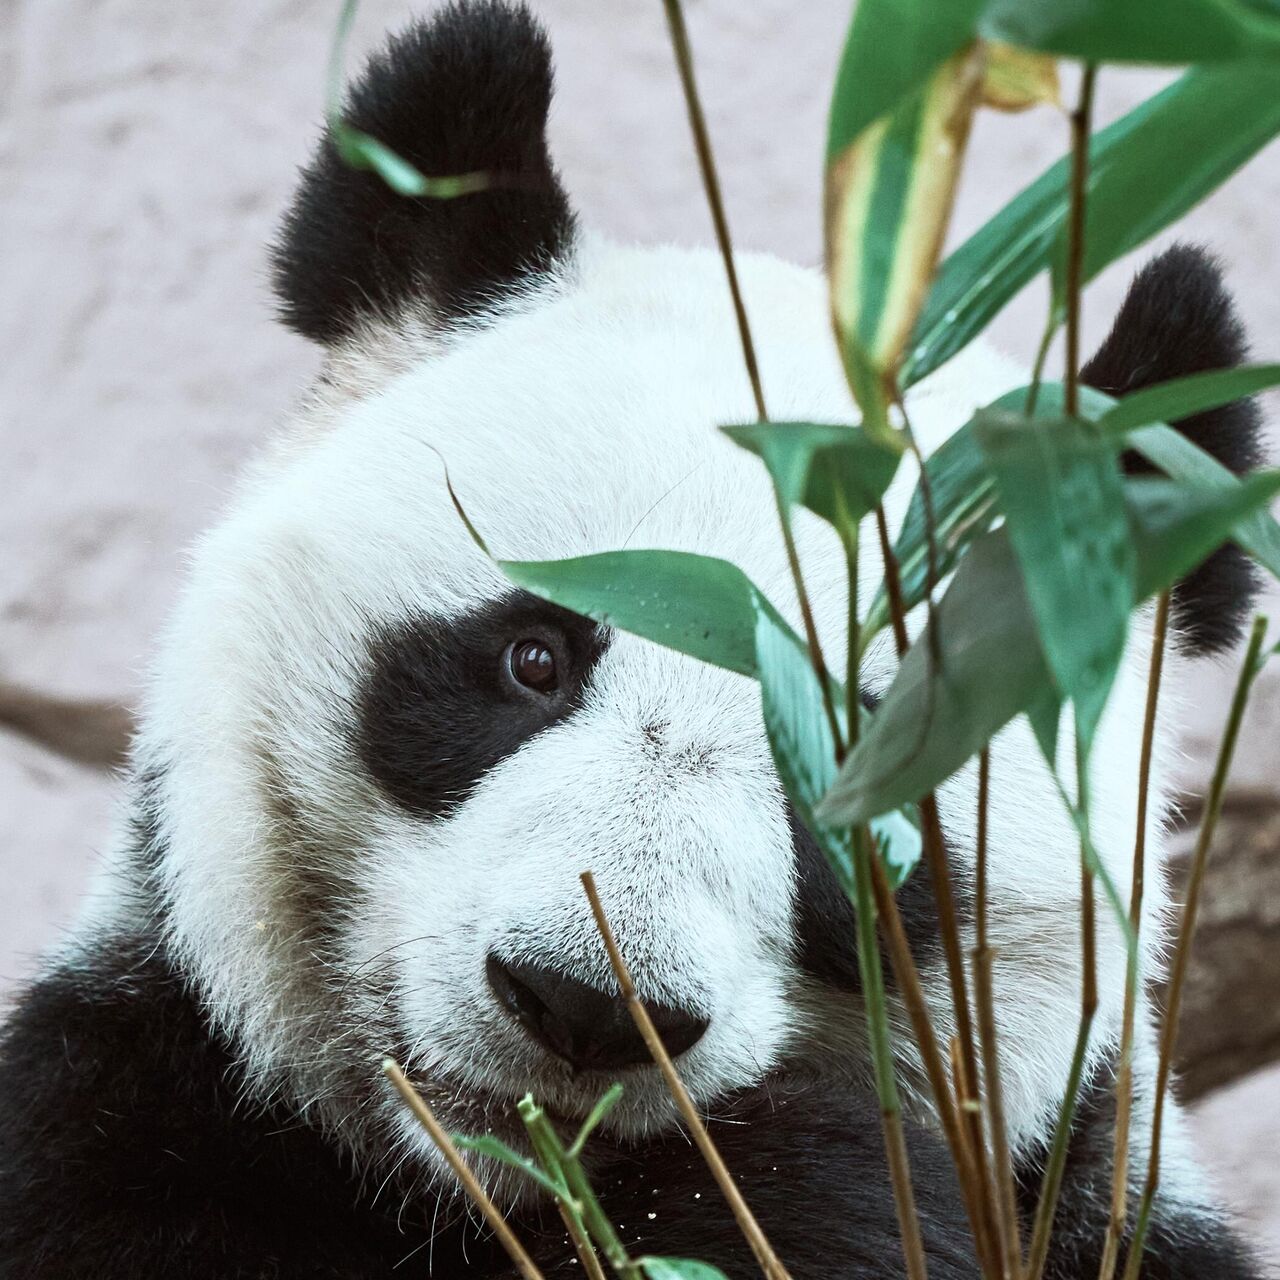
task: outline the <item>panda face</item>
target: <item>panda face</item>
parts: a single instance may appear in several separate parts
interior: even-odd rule
[[[788,809],[771,765],[755,683],[567,613],[515,589],[465,530],[445,478],[497,558],[548,559],[637,546],[701,552],[736,562],[794,623],[797,610],[764,470],[716,429],[755,416],[719,258],[707,251],[622,249],[578,232],[544,153],[547,51],[524,11],[479,4],[448,9],[376,58],[352,99],[351,119],[430,173],[492,169],[520,181],[459,202],[404,201],[321,147],[277,247],[277,282],[288,321],[324,345],[325,365],[313,396],[248,474],[222,522],[201,544],[150,686],[138,754],[149,834],[142,867],[160,899],[167,943],[240,1057],[250,1095],[279,1096],[337,1137],[369,1171],[386,1155],[437,1178],[437,1157],[378,1078],[383,1055],[400,1058],[449,1130],[515,1137],[514,1101],[528,1090],[563,1118],[581,1116],[615,1077],[627,1086],[611,1128],[626,1138],[672,1123],[674,1112],[625,1018],[578,876],[592,870],[623,952],[696,1100],[705,1107],[778,1071],[866,1078],[850,906]],[[990,918],[1014,1146],[1038,1141],[1066,1078],[1078,999],[1076,838],[1027,728],[1015,723],[994,743]],[[740,254],[739,268],[773,418],[840,422],[855,418],[831,339],[822,277],[768,258]],[[1095,844],[1120,885],[1132,840],[1144,653],[1138,636],[1095,745]],[[926,451],[1024,375],[975,345],[911,394],[912,424]],[[796,532],[825,648],[844,652],[844,559],[829,529],[800,512]],[[936,1024],[945,1038],[950,1017],[925,876],[917,874],[902,897]],[[973,778],[962,773],[939,793],[963,917],[972,880]],[[1118,1024],[1124,958],[1118,931],[1100,915],[1098,1055]],[[888,684],[895,659],[880,643],[863,667],[868,695]],[[886,502],[894,521],[915,482],[906,463]],[[860,557],[864,600],[881,578],[875,547]],[[1150,837],[1157,839],[1164,763],[1158,760]],[[908,1089],[915,1066],[906,1036],[898,1037]],[[1146,898],[1151,925],[1163,905],[1158,884]]]
[[[617,251],[602,245],[582,248],[569,283],[434,352],[376,392],[299,428],[291,443],[268,457],[200,551],[153,693],[154,756],[164,761],[165,876],[174,935],[213,1006],[245,1042],[263,1083],[289,1082],[313,1106],[367,1095],[382,1053],[399,1055],[460,1128],[499,1126],[526,1089],[563,1114],[581,1114],[621,1069],[629,1086],[619,1126],[644,1130],[670,1115],[664,1089],[637,1063],[613,1009],[562,1009],[564,990],[616,991],[578,876],[593,871],[643,996],[683,1025],[706,1024],[680,1058],[691,1089],[706,1102],[762,1078],[800,1030],[794,992],[811,980],[796,963],[794,837],[770,761],[754,683],[574,616],[514,589],[470,539],[450,500],[444,474],[498,556],[541,559],[633,545],[696,550],[741,562],[787,612],[793,599],[761,469],[716,432],[716,423],[750,419],[752,409],[717,261],[707,253]],[[825,338],[821,282],[807,273],[759,259],[746,272],[769,345],[766,366],[779,410],[835,420],[851,412]],[[823,582],[824,633],[838,645],[843,566],[816,521],[801,530],[810,573]],[[605,1050],[568,1044],[520,1000],[549,1002],[572,1036],[598,1018]]]

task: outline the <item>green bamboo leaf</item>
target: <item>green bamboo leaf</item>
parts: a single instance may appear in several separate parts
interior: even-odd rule
[[[1051,768],[1055,768],[1059,725],[1062,706],[1062,700],[1056,688],[1049,686],[1038,695],[1027,709],[1027,717],[1042,753]]]
[[[511,582],[541,597],[605,625],[618,627],[716,666],[753,677],[757,675],[755,639],[757,609],[777,615],[742,571],[728,561],[684,552],[649,550],[624,550],[556,561],[496,561]]]
[[[864,425],[874,437],[901,447],[900,435],[889,423],[888,409],[895,396],[896,371],[920,310],[941,249],[971,121],[981,94],[983,53],[976,45],[968,45],[936,70],[925,85],[892,112],[841,146],[829,148],[826,176],[824,225],[833,321],[848,380],[863,413]]]
[[[1271,470],[1252,473],[1228,487],[1212,482],[1191,482],[1152,477],[1134,477],[1125,483],[1125,501],[1136,558],[1135,597],[1139,601],[1161,590],[1189,572],[1230,537],[1243,518],[1261,511],[1280,489],[1280,471]]]
[[[1018,413],[994,410],[977,414],[974,429],[992,475],[1010,539],[1018,558],[1043,649],[1062,697],[1073,702],[1078,730],[1087,750],[1125,649],[1135,570],[1116,446],[1095,425],[1067,416],[1029,419]]]
[[[784,513],[798,503],[819,515],[844,534],[879,504],[896,471],[901,454],[874,439],[860,427],[796,422],[767,422],[721,428],[735,443],[762,458],[782,501]]]
[[[1280,130],[1280,75],[1272,65],[1235,64],[1196,68],[1091,139],[1087,209],[1091,212],[1103,183],[1120,187],[1134,200],[1129,174],[1136,168],[1156,181],[1150,198],[1141,184],[1132,214],[1143,237],[1156,233],[1234,171]],[[899,380],[904,388],[924,378],[974,339],[1014,295],[1052,261],[1067,217],[1069,160],[1065,157],[1051,167],[943,261],[912,336]],[[1110,212],[1118,198],[1107,195],[1103,207]]]
[[[948,575],[974,538],[986,531],[1001,513],[972,418],[954,433],[926,461],[935,510],[940,579]],[[1131,430],[1117,413],[1124,404],[1091,387],[1079,387],[1081,415],[1097,422],[1118,443],[1122,440],[1171,477],[1190,481],[1205,480],[1228,490],[1240,482],[1227,468],[1179,432],[1163,423]],[[911,497],[895,546],[906,609],[914,608],[925,598],[928,568],[926,507],[919,484]],[[1280,527],[1266,510],[1256,510],[1240,521],[1231,536],[1271,573],[1280,578]],[[1037,417],[1062,414],[1065,390],[1059,381],[1041,384],[1036,407]],[[870,605],[864,628],[865,643],[888,622],[888,600],[882,585]],[[1027,388],[1020,388],[992,402],[991,410],[1017,410],[1026,403]],[[1206,397],[1218,378],[1218,372],[1176,382],[1190,384],[1204,377]],[[1143,418],[1145,411],[1131,408],[1128,413]]]
[[[566,1189],[559,1185],[532,1161],[518,1153],[493,1135],[487,1134],[478,1136],[453,1135],[454,1145],[460,1149],[490,1158],[518,1170],[536,1182],[554,1196],[560,1197],[567,1194]]]
[[[471,172],[453,176],[428,177],[386,145],[370,135],[337,120],[330,125],[331,139],[342,160],[350,167],[375,172],[391,190],[402,196],[453,199],[485,190],[494,184],[493,175],[483,171]]]
[[[1236,0],[1060,0],[987,0],[979,29],[983,36],[1034,50],[1096,62],[1197,63],[1244,58],[1274,57],[1280,54],[1280,21]]]
[[[938,579],[947,577],[972,541],[990,528],[999,514],[991,473],[975,432],[975,418],[962,425],[926,460],[925,469],[930,485],[934,513]],[[929,560],[927,506],[921,485],[916,485],[895,544],[905,610],[909,611],[923,601],[927,591]],[[864,644],[889,621],[889,603],[883,584],[870,604],[864,630]],[[1052,417],[1062,413],[1063,391],[1062,383],[1043,383],[1036,401],[1036,416]],[[1020,411],[1026,406],[1029,389],[1023,386],[1002,396],[986,408],[995,411]],[[1087,417],[1103,412],[1114,402],[1084,386],[1079,393]]]
[[[856,894],[851,833],[847,827],[831,828],[818,823],[815,810],[835,779],[837,771],[834,744],[816,676],[803,643],[794,634],[779,628],[774,618],[762,610],[757,621],[757,647],[764,721],[776,769],[785,791],[802,822],[813,835],[845,891],[851,898]],[[919,823],[913,813],[892,810],[869,819],[891,887],[899,888],[920,860],[922,845]],[[841,712],[846,702],[842,696],[834,701]]]
[[[1100,430],[1114,435],[1120,435],[1151,423],[1169,423],[1228,404],[1280,384],[1280,363],[1241,366],[1198,373],[1160,383],[1126,395],[1098,419]]]
[[[624,1089],[621,1083],[615,1082],[597,1102],[583,1123],[567,1153],[570,1158],[577,1158],[581,1153],[586,1142],[592,1133],[614,1108],[623,1095]]]
[[[999,529],[978,539],[961,561],[952,582],[935,609],[935,633],[941,660],[935,665],[927,636],[913,643],[857,747],[851,752],[815,816],[819,824],[852,825],[918,800],[973,757],[1005,723],[1031,706],[1051,683],[1019,565],[1006,533]]]
[[[861,0],[855,8],[838,69],[830,111],[828,134],[828,161],[841,154],[872,123],[894,111],[907,98],[920,90],[937,69],[972,40],[984,0],[950,0],[942,5],[929,0]]]
[[[726,1280],[722,1272],[710,1265],[695,1261],[684,1259],[646,1256],[637,1260],[638,1264],[650,1280]]]
[[[1225,492],[1234,492],[1243,483],[1229,469],[1177,431],[1164,423],[1133,430],[1127,437],[1127,443],[1171,479],[1215,487]],[[1280,526],[1266,509],[1257,509],[1237,521],[1231,532],[1232,539],[1251,555],[1273,576],[1280,578]]]
[[[350,167],[375,172],[390,189],[402,196],[450,199],[487,189],[493,182],[492,175],[482,172],[473,172],[455,176],[427,177],[408,161],[377,139],[347,124],[343,118],[342,87],[342,69],[343,57],[359,0],[344,0],[334,31],[327,68],[326,113],[331,141],[340,158]]]

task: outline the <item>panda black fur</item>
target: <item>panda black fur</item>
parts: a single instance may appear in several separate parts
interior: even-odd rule
[[[376,1070],[388,1050],[403,1060],[448,1127],[518,1140],[512,1102],[528,1088],[569,1121],[617,1074],[628,1094],[589,1154],[607,1207],[633,1250],[698,1257],[747,1276],[753,1261],[650,1070],[632,1065],[571,1070],[528,1010],[541,996],[598,1014],[602,1052],[629,1063],[606,966],[575,878],[593,868],[644,997],[695,1037],[680,1064],[746,1194],[794,1275],[899,1276],[901,1260],[860,1024],[851,909],[778,792],[751,683],[598,627],[511,590],[461,531],[443,486],[440,450],[469,509],[501,553],[535,559],[634,544],[681,547],[734,558],[785,608],[790,600],[762,474],[713,430],[754,416],[718,263],[709,252],[619,249],[580,232],[545,149],[551,63],[541,32],[523,10],[482,2],[450,6],[390,44],[353,92],[348,118],[429,173],[493,171],[500,186],[450,203],[401,199],[321,145],[275,250],[283,318],[326,348],[315,394],[250,473],[225,520],[203,543],[148,692],[133,766],[133,818],[75,938],[18,1004],[0,1045],[0,1278],[510,1276],[510,1263],[473,1219]],[[992,907],[1011,1123],[1025,1205],[1030,1206],[1075,1024],[1075,863],[1029,734],[1014,725],[994,748]],[[1087,377],[1115,392],[1243,358],[1239,327],[1212,261],[1183,247],[1145,268]],[[848,420],[852,412],[828,339],[822,283],[814,274],[745,254],[740,265],[772,409],[780,417]],[[1050,1276],[1094,1276],[1109,1183],[1109,1089],[1118,1012],[1117,944],[1102,924],[1099,1031],[1070,1158]],[[1223,1226],[1182,1139],[1175,1109],[1145,1276],[1247,1280],[1260,1272]],[[966,1228],[914,1063],[902,1060],[917,1195],[935,1279],[976,1275]],[[1123,866],[1143,654],[1137,637],[1099,739],[1098,844]],[[1021,378],[1018,368],[974,347],[915,392],[912,421],[930,444]],[[1246,564],[1226,550],[1178,588],[1181,648],[1204,653],[1231,640],[1253,587]],[[497,1169],[482,1170],[547,1272],[572,1271],[558,1223]],[[1236,470],[1256,461],[1258,418],[1242,404],[1181,425]],[[930,886],[921,871],[902,898],[936,1020],[947,1025]],[[963,907],[971,864],[971,778],[940,794]],[[528,638],[556,658],[557,683],[534,697],[510,681],[509,647]],[[801,548],[815,580],[839,581],[839,556],[815,524],[801,522]],[[1137,1063],[1140,1143],[1153,1074],[1146,1010]],[[893,659],[881,649],[869,658],[869,699],[889,680]],[[1144,930],[1153,967],[1164,895],[1157,884]],[[843,602],[829,599],[819,624],[838,648]]]

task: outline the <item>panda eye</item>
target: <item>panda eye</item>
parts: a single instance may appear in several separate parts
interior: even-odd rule
[[[506,654],[506,665],[511,678],[519,686],[544,695],[553,692],[559,687],[560,675],[556,655],[552,647],[544,641],[536,638],[526,638],[509,645]]]

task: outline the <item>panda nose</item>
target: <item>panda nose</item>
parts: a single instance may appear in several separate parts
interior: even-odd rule
[[[577,1070],[611,1070],[651,1062],[651,1056],[630,1015],[625,1000],[550,968],[529,964],[505,963],[490,953],[486,962],[487,979],[501,1006],[517,1020],[532,1038]],[[645,1005],[665,1047],[674,1058],[692,1047],[708,1029],[708,1019],[688,1011],[659,1005]]]

